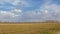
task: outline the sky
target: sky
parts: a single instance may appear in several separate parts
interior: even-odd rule
[[[3,22],[38,22],[48,20],[55,20],[60,21],[60,0],[0,0],[0,21]]]

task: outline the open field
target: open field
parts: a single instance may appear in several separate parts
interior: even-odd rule
[[[60,34],[60,23],[22,23],[20,24],[0,24],[0,34]]]

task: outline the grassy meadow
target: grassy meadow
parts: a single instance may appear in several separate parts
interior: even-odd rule
[[[60,23],[24,23],[16,24],[12,24],[4,23],[6,24],[1,23],[0,26],[0,34],[60,34]]]

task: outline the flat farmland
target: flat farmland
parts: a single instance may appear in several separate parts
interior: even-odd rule
[[[6,24],[0,24],[0,34],[60,34],[60,23],[27,23],[15,24],[8,24],[4,23]]]

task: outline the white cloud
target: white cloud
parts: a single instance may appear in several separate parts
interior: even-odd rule
[[[11,4],[15,7],[17,8],[22,7],[30,7],[31,6],[31,2],[30,4],[27,0],[0,0],[0,4],[10,3]]]
[[[0,4],[2,4],[9,3],[15,6],[23,7],[27,7],[28,5],[28,3],[26,1],[22,0],[0,0]]]
[[[45,10],[45,13],[48,13],[48,10]]]
[[[44,18],[49,19],[55,20],[58,19],[59,20],[58,16],[59,18],[60,16],[57,15],[60,15],[59,12],[60,14],[60,5],[58,4],[56,4],[52,3],[52,0],[50,1],[48,1],[42,4],[43,5],[39,7],[41,7],[39,10],[43,12],[43,14]],[[44,17],[44,15],[45,15],[45,16]]]
[[[26,4],[24,2],[19,0],[15,0],[12,4],[16,6],[22,6]]]
[[[0,11],[0,14],[11,17],[15,16],[14,15],[14,13],[4,11]]]
[[[12,22],[20,22],[22,15],[22,10],[18,9],[13,9],[15,10],[7,11],[1,11],[0,9],[0,21],[4,22],[5,21],[6,21],[9,22],[7,21]]]
[[[17,17],[22,15],[20,14],[15,14],[17,13],[21,13],[23,11],[16,9],[15,10],[9,11],[0,11],[0,14],[11,17]]]
[[[19,9],[15,9],[13,11],[22,13],[21,12],[23,11]]]
[[[5,14],[6,12],[7,11],[2,12],[4,11],[0,11],[0,14]]]

